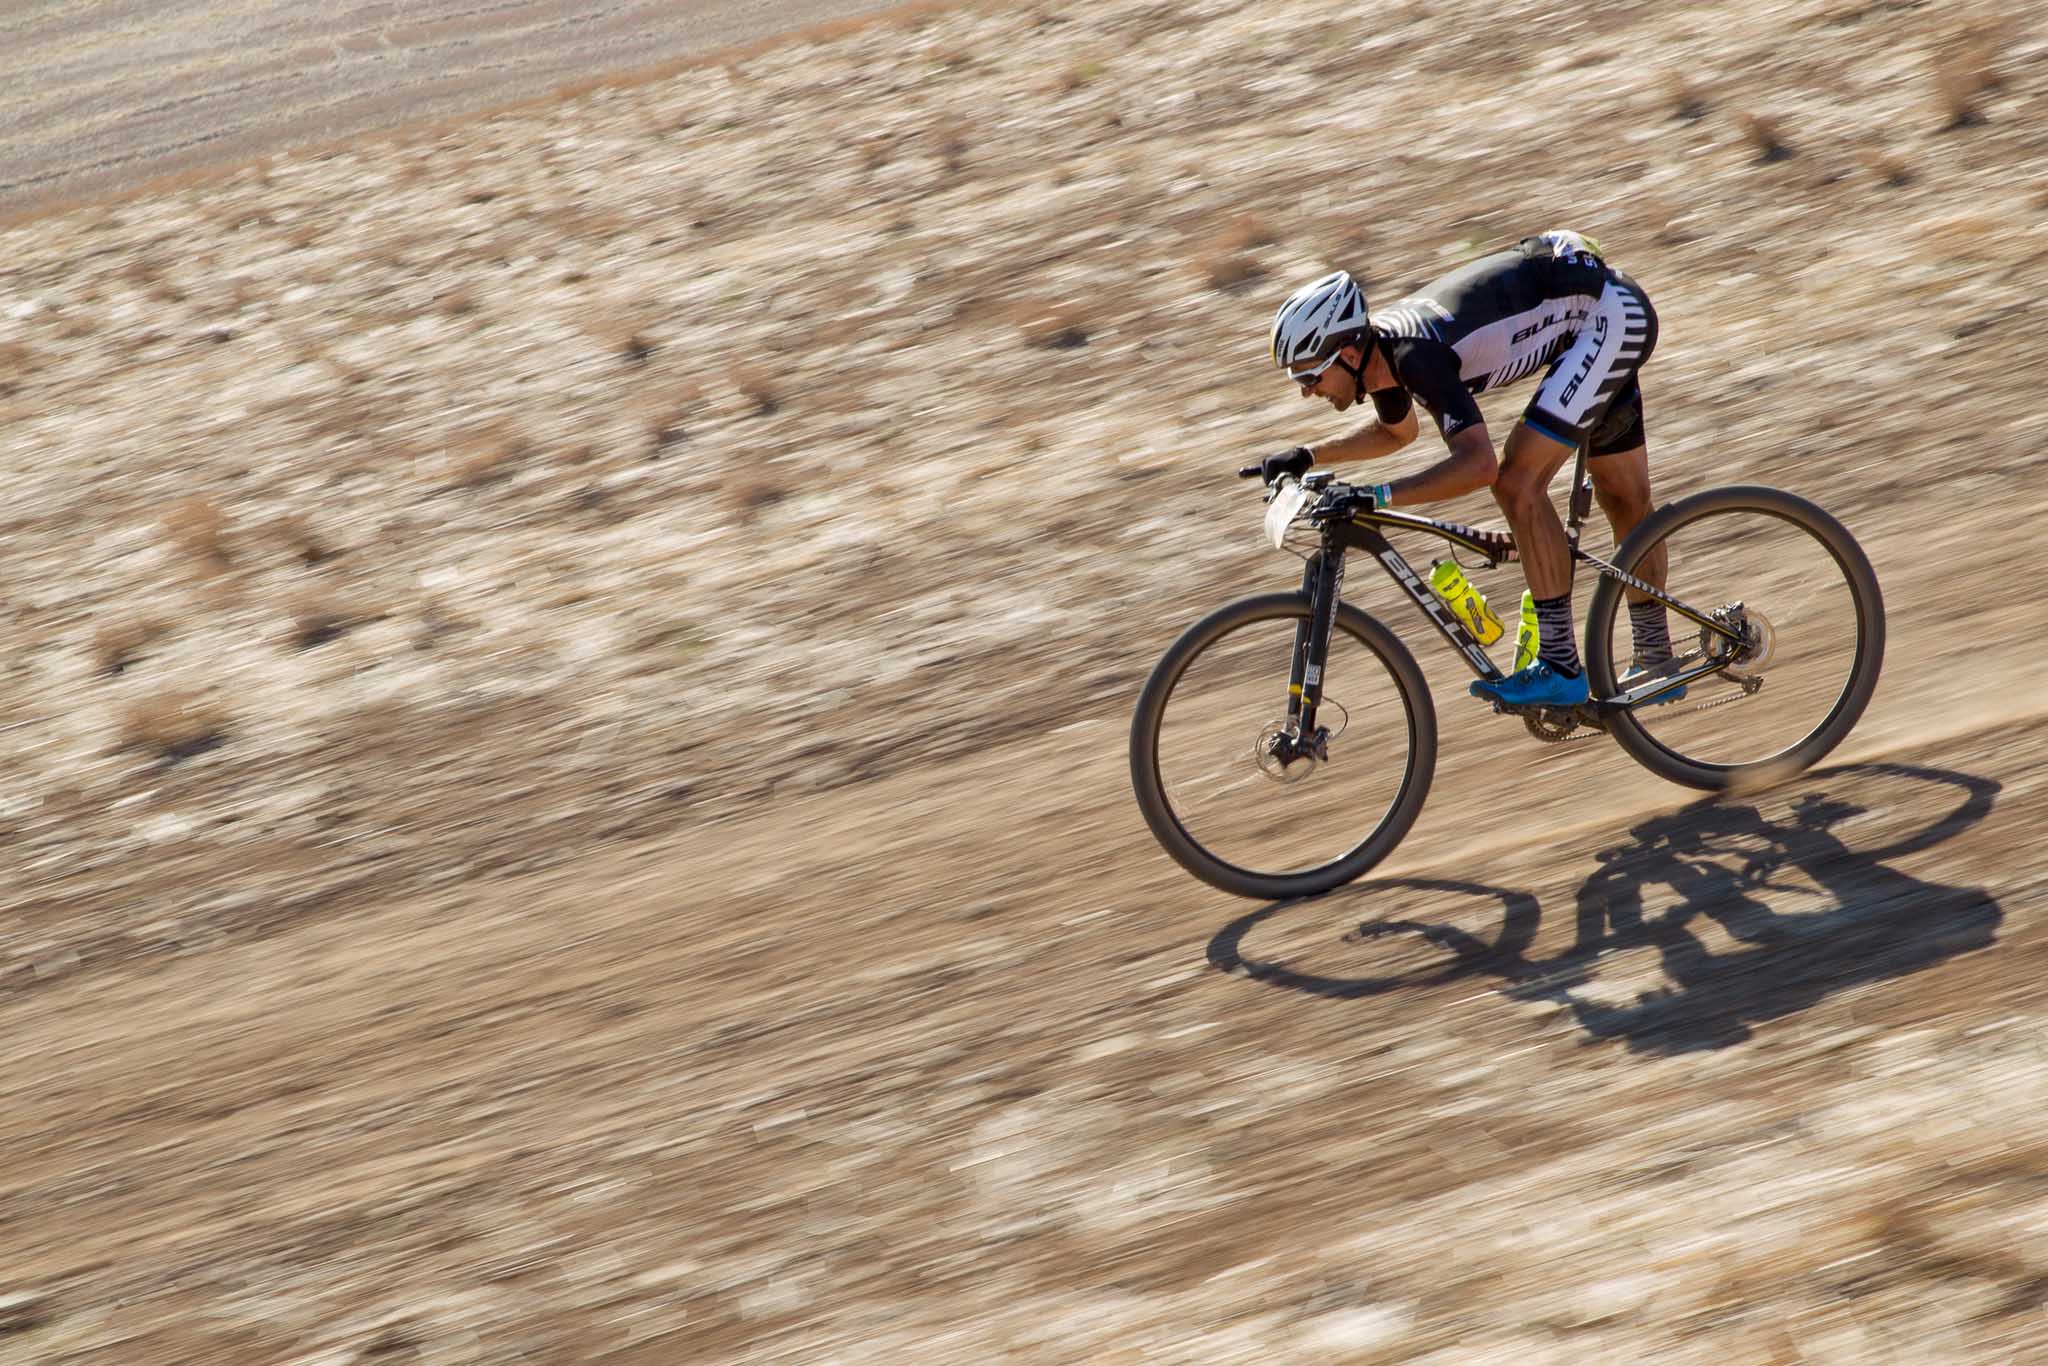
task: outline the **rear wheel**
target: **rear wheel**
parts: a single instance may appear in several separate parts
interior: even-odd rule
[[[1621,570],[1641,577],[1655,550],[1667,552],[1667,594],[1746,636],[1742,647],[1676,612],[1666,612],[1670,636],[1680,669],[1718,658],[1728,661],[1722,672],[1691,682],[1684,697],[1664,704],[1642,703],[1608,717],[1608,730],[1626,752],[1663,778],[1688,786],[1716,791],[1753,775],[1803,770],[1837,747],[1860,718],[1876,687],[1884,653],[1885,625],[1881,593],[1869,561],[1843,524],[1815,504],[1779,489],[1748,486],[1708,490],[1655,511],[1623,542],[1614,559]],[[1595,589],[1588,612],[1586,665],[1596,696],[1613,696],[1634,655],[1624,585],[1604,576]]]
[[[1349,605],[1339,605],[1325,669],[1318,728],[1328,732],[1319,757],[1310,753],[1317,739],[1287,733],[1288,683],[1298,627],[1309,617],[1309,601],[1299,594],[1273,594],[1232,603],[1195,624],[1165,653],[1141,692],[1133,722],[1130,753],[1135,796],[1151,830],[1168,853],[1202,881],[1235,895],[1274,900],[1322,893],[1357,878],[1396,848],[1422,807],[1434,772],[1437,727],[1430,697],[1414,657],[1386,627]]]

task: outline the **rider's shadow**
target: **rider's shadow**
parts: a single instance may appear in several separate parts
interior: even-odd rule
[[[1534,964],[1514,995],[1560,1000],[1591,1037],[1625,1039],[1635,1051],[1674,1053],[1723,1047],[1748,1040],[1753,1024],[1806,1009],[1828,995],[1871,981],[1904,976],[1992,942],[2003,912],[1985,889],[1928,882],[1889,867],[1885,861],[1950,838],[1987,815],[2000,785],[1986,778],[1891,763],[1829,769],[1775,816],[1740,800],[1708,799],[1635,826],[1631,841],[1599,853],[1600,868],[1577,891],[1577,936],[1572,950],[1553,962]],[[1965,801],[1934,825],[1878,849],[1859,849],[1837,828],[1871,811],[1848,798],[1880,776],[1960,787]],[[1638,948],[1655,951],[1665,983],[1622,1004],[1586,990],[1600,959]],[[1723,946],[1710,945],[1709,923],[1723,931]]]
[[[1281,908],[1272,906],[1227,926],[1210,944],[1211,962],[1261,980],[1326,997],[1356,997],[1454,976],[1495,976],[1515,999],[1557,1001],[1592,1039],[1622,1039],[1633,1051],[1669,1054],[1730,1046],[1748,1040],[1753,1024],[1797,1012],[1854,985],[1907,975],[1992,942],[2003,912],[1985,890],[1928,882],[1887,866],[1887,861],[1950,839],[1988,814],[2000,785],[1979,776],[1894,764],[1864,764],[1808,775],[1789,802],[1709,798],[1633,827],[1630,840],[1598,853],[1599,867],[1578,890],[1575,942],[1555,958],[1529,958],[1541,914],[1529,893],[1448,882],[1386,881],[1362,884],[1351,891],[1373,897],[1404,888],[1459,893],[1500,901],[1505,921],[1497,938],[1412,919],[1371,920],[1345,937],[1349,941],[1416,935],[1448,958],[1435,973],[1359,978],[1309,974],[1249,957],[1242,949],[1247,932]],[[1847,823],[1873,812],[1848,797],[1900,778],[1916,785],[1915,799],[1886,805],[1885,813],[1920,806],[1919,796],[1947,787],[1962,792],[1962,803],[1909,836],[1875,848],[1859,848]],[[1619,987],[1647,950],[1659,981],[1647,989]]]

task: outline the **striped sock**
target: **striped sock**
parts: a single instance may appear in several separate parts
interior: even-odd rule
[[[1571,593],[1557,597],[1533,599],[1533,604],[1537,615],[1540,642],[1538,657],[1560,675],[1569,678],[1577,677],[1582,672],[1571,615]]]
[[[1674,656],[1669,638],[1667,612],[1663,604],[1653,599],[1628,604],[1636,662],[1646,669],[1667,662]]]

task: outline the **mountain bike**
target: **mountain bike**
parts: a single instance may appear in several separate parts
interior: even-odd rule
[[[1318,471],[1268,488],[1264,526],[1269,543],[1306,561],[1299,591],[1255,596],[1223,606],[1189,627],[1154,667],[1137,700],[1129,750],[1135,795],[1150,829],[1169,855],[1200,880],[1235,895],[1272,900],[1321,894],[1361,876],[1396,848],[1421,811],[1435,772],[1439,721],[1417,660],[1387,625],[1341,597],[1349,552],[1367,553],[1480,679],[1503,676],[1479,642],[1386,537],[1388,532],[1419,532],[1448,543],[1452,559],[1473,572],[1516,561],[1513,536],[1374,506],[1369,493]],[[1886,639],[1881,589],[1867,557],[1839,520],[1801,496],[1761,485],[1712,488],[1654,510],[1616,549],[1611,564],[1579,545],[1594,493],[1580,450],[1565,531],[1572,560],[1599,571],[1582,636],[1592,699],[1576,707],[1493,705],[1547,744],[1607,735],[1644,767],[1674,783],[1709,790],[1804,770],[1835,749],[1861,717],[1876,687]],[[1660,601],[1667,610],[1675,656],[1654,668],[1631,667],[1629,599]],[[1662,587],[1637,575],[1658,549],[1669,557]]]

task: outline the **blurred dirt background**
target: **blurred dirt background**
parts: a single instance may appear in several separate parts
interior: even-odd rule
[[[0,18],[0,42],[19,77],[0,90],[0,217],[131,189],[139,182],[442,116],[539,96],[561,83],[725,49],[881,9],[880,0],[793,0],[770,9],[729,0],[611,0],[602,6],[551,0],[505,0],[479,7],[448,0],[321,0],[99,0],[86,7],[65,0],[16,0]]]
[[[0,234],[0,869],[0,1362],[1345,1361],[2048,1361],[2047,992],[2048,705],[2037,682],[2040,303],[2048,272],[2048,40],[1991,5],[1886,3],[1288,6],[1110,3],[923,11],[675,75],[263,164],[19,224]],[[1659,783],[1602,742],[1545,749],[1464,697],[1462,670],[1361,575],[1351,593],[1404,627],[1435,684],[1445,740],[1436,788],[1406,846],[1370,880],[1309,905],[1238,903],[1191,882],[1152,845],[1128,796],[1124,728],[1142,675],[1181,626],[1228,597],[1294,583],[1234,466],[1331,427],[1264,367],[1266,322],[1292,284],[1344,263],[1383,299],[1496,242],[1558,224],[1591,231],[1653,294],[1664,330],[1644,385],[1660,496],[1749,479],[1812,495],[1857,532],[1884,581],[1892,631],[1884,682],[1861,728],[1823,771],[1716,802]],[[1497,525],[1484,496],[1445,514]]]

